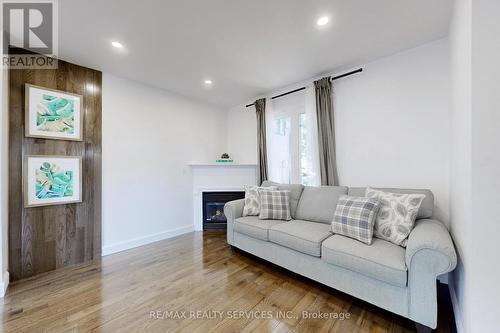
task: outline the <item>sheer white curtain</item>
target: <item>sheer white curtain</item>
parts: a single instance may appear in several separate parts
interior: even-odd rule
[[[313,83],[311,83],[306,86],[305,95],[305,128],[306,132],[305,139],[305,148],[302,153],[302,166],[304,177],[307,180],[301,182],[306,185],[317,186],[321,184],[320,174],[319,157],[318,132],[316,104],[315,88]]]
[[[282,103],[276,103],[269,98],[267,101],[268,108],[266,114],[266,121],[267,131],[266,135],[267,139],[268,171],[269,180],[281,183],[292,183],[292,177],[290,168],[292,164],[291,159],[291,116],[285,113]]]
[[[316,112],[315,91],[312,83],[303,90],[274,100],[268,99],[266,103],[267,146],[269,179],[281,183],[301,183],[307,185],[319,185],[320,183]]]

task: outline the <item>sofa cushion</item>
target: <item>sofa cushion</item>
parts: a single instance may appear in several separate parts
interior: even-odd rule
[[[367,245],[353,239],[339,235],[334,235],[326,239],[322,244],[322,260],[330,264],[336,265],[364,275],[370,277],[380,280],[392,285],[403,287],[407,285],[407,270],[405,262],[405,249],[397,245],[381,239],[374,238],[371,245]]]
[[[416,218],[419,219],[430,218],[433,216],[434,202],[434,196],[431,190],[425,189],[407,189],[385,188],[380,188],[372,187],[375,189],[387,192],[406,194],[424,194],[425,197],[421,204]],[[365,196],[366,187],[350,187],[347,193],[351,196]]]
[[[284,222],[279,220],[261,220],[256,216],[248,216],[246,217],[240,217],[234,221],[233,230],[239,233],[244,234],[251,237],[262,240],[267,241],[269,240],[268,233],[269,228],[272,226]]]
[[[300,184],[280,184],[275,182],[269,181],[264,181],[261,186],[264,187],[277,186],[279,191],[280,190],[290,191],[290,210],[291,216],[294,220],[297,217],[295,216],[298,203],[302,193],[304,186]]]
[[[332,222],[339,197],[348,193],[348,187],[340,186],[321,186],[317,187],[313,186],[305,186],[304,188],[298,204],[296,214],[296,218],[302,220],[326,223],[330,224]]]
[[[331,229],[330,225],[320,223],[298,220],[291,220],[293,221],[274,225],[269,228],[269,241],[295,250],[310,255],[320,257],[321,255],[321,245],[322,241],[331,235]]]

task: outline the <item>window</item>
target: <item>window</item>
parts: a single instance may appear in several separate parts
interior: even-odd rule
[[[267,142],[269,177],[270,180],[281,183],[300,183],[306,185],[319,185],[319,174],[317,171],[317,137],[313,136],[317,133],[315,113],[311,113],[306,102],[307,91],[301,91],[272,101],[269,107],[266,111],[268,128],[267,131]]]
[[[290,147],[291,135],[291,117],[286,115],[277,115],[273,120],[275,126],[272,137],[273,148],[271,165],[273,166],[273,180],[282,183],[292,183],[291,166],[290,156],[291,157]]]
[[[275,121],[275,129],[274,134],[277,135],[282,136],[286,136],[290,129],[290,119],[288,118],[276,118]]]
[[[317,179],[317,173],[315,167],[313,149],[318,149],[318,147],[313,147],[312,143],[310,139],[310,122],[306,113],[301,113],[299,116],[299,142],[300,164],[300,182],[304,185],[312,186],[315,185],[319,185]]]

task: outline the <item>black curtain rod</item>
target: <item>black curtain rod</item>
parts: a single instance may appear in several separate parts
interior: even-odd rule
[[[364,69],[360,68],[359,69],[346,73],[336,76],[331,78],[331,82],[332,81],[351,75],[364,71],[362,70]],[[274,99],[288,95],[305,89],[307,87],[302,87],[297,89],[296,89],[279,95],[271,97],[271,99]],[[256,103],[253,103],[246,105],[246,107],[249,107],[254,105]]]

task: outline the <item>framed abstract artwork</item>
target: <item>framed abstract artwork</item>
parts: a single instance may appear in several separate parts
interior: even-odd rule
[[[83,97],[79,95],[42,87],[29,84],[25,84],[25,135],[28,137],[52,139],[65,140],[82,141],[82,132],[83,120],[82,103]]]
[[[25,207],[32,207],[65,204],[82,202],[82,158],[77,156],[51,156],[29,155],[25,157],[23,164],[23,191]]]

